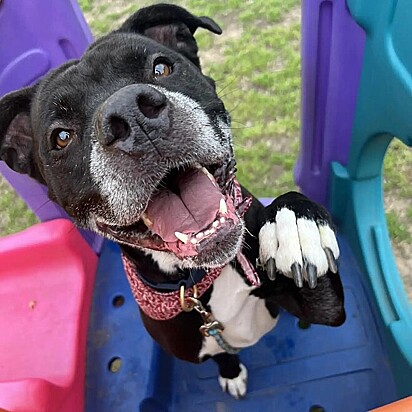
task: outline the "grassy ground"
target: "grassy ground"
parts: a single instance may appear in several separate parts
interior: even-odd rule
[[[240,179],[256,196],[274,196],[294,187],[292,169],[298,152],[300,81],[300,0],[290,0],[245,1],[237,0],[213,1],[207,0],[187,0],[175,2],[189,8],[195,14],[212,16],[223,28],[225,33],[221,37],[200,31],[197,36],[205,72],[216,80],[219,93],[232,115]],[[411,256],[412,242],[412,207],[410,203],[412,188],[408,182],[412,171],[412,152],[399,144],[392,144],[385,162],[385,197],[388,213],[388,224],[400,268],[412,291],[412,277],[406,277],[412,266]],[[133,2],[129,0],[79,0],[94,35],[99,36],[116,27],[126,16],[139,7],[152,3],[147,1]],[[1,206],[0,230],[2,234],[16,231],[33,223],[34,218],[0,181]]]

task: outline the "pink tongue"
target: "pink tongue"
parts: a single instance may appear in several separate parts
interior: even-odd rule
[[[166,188],[157,193],[150,201],[146,212],[149,218],[153,223],[151,230],[158,235],[166,242],[174,242],[178,240],[174,234],[176,231],[187,234],[193,234],[198,232],[210,225],[215,219],[219,210],[220,202],[223,196],[219,189],[215,186],[207,176],[199,170],[193,169],[180,176],[177,183],[180,192],[179,196]]]

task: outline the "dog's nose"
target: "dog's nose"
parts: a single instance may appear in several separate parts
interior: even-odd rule
[[[136,84],[127,86],[117,91],[106,100],[102,107],[100,115],[101,129],[98,135],[99,139],[102,144],[107,146],[119,141],[136,140],[148,138],[154,130],[161,132],[167,128],[169,124],[168,109],[168,104],[166,96],[151,86]]]

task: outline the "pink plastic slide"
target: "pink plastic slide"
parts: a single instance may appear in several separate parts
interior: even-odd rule
[[[97,263],[97,257],[69,220],[59,219],[53,221],[36,225],[20,233],[0,238],[0,410],[15,412],[79,412],[84,410],[84,392],[87,332],[89,312]]]

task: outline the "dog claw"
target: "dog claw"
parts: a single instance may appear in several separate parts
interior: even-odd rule
[[[298,263],[294,263],[291,267],[292,275],[293,273],[293,278],[297,287],[302,288],[303,286],[303,278],[301,265]]]
[[[327,258],[329,269],[330,269],[332,273],[336,274],[338,271],[337,263],[332,251],[330,248],[325,248],[324,250]]]
[[[308,263],[306,269],[307,276],[308,280],[309,288],[314,289],[317,285],[317,270],[315,265]]]
[[[276,267],[274,258],[269,258],[267,262],[266,263],[266,269],[268,276],[271,281],[274,281],[276,278]]]

